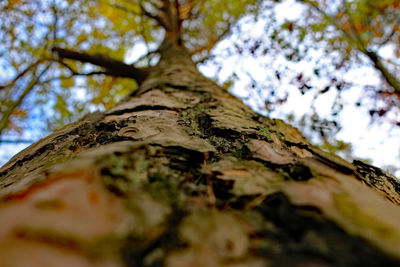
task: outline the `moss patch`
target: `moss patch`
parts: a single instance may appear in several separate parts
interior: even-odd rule
[[[148,170],[148,163],[147,154],[145,149],[139,149],[132,153],[114,153],[101,159],[100,161],[102,178],[105,185],[109,190],[119,195],[123,195],[133,187],[142,185],[147,183]]]

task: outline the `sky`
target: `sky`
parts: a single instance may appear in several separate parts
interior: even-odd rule
[[[353,157],[361,159],[370,159],[375,166],[382,167],[392,165],[400,167],[400,128],[394,128],[389,122],[371,123],[367,110],[353,105],[361,93],[361,87],[355,87],[351,90],[343,92],[343,96],[348,103],[340,114],[340,120],[343,128],[335,138],[353,144]],[[272,62],[268,60],[264,61],[258,58],[234,55],[226,56],[226,48],[232,47],[232,43],[236,41],[238,37],[234,34],[218,44],[213,51],[216,56],[216,60],[221,64],[220,68],[211,62],[200,66],[201,71],[206,77],[217,78],[221,84],[231,77],[232,73],[236,73],[238,79],[230,91],[242,100],[254,110],[264,115],[268,113],[264,107],[265,96],[254,93],[250,93],[247,85],[254,79],[259,83],[265,83],[267,74],[266,64],[270,64],[269,70],[273,70],[282,65],[292,64],[279,57]],[[278,95],[281,87],[290,90],[288,101],[267,115],[271,117],[286,120],[287,114],[292,113],[297,119],[309,112],[314,95],[310,93],[302,95],[296,87],[287,80],[283,79],[280,84],[275,84]],[[349,80],[358,80],[374,84],[380,79],[372,67],[362,67],[364,68],[353,69],[343,74],[343,78]],[[293,20],[298,18],[301,7],[292,0],[288,0],[276,8],[276,13],[281,20],[289,19]],[[24,148],[29,144],[14,144],[0,143],[0,165],[4,164],[13,155]],[[330,108],[336,93],[332,90],[318,98],[316,108],[320,116],[329,116]],[[241,24],[247,35],[257,37],[264,34],[266,21],[260,20],[256,23],[248,23],[245,17]],[[146,53],[146,47],[142,42],[132,49],[126,61],[131,62]],[[312,62],[302,62],[301,64],[290,66],[297,71],[307,71],[312,69]],[[21,139],[33,139],[38,134],[26,132]],[[322,51],[313,51],[315,57],[319,57]],[[400,178],[400,169],[393,173]]]

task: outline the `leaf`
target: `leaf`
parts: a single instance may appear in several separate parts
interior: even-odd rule
[[[66,88],[70,88],[74,86],[75,82],[74,83],[74,78],[63,78],[59,80],[62,82],[61,83],[61,87]]]
[[[54,109],[59,112],[60,115],[62,119],[67,117],[70,116],[71,113],[69,111],[67,107],[67,104],[63,98],[59,95],[58,96],[56,102],[54,106]]]

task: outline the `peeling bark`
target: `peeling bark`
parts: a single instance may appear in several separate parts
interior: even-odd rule
[[[160,50],[162,54],[160,62],[141,84],[139,89],[108,112],[91,114],[76,123],[64,127],[18,154],[0,169],[0,258],[6,259],[5,266],[229,266],[400,266],[400,229],[399,184],[396,179],[377,168],[358,162],[351,164],[336,156],[317,150],[294,128],[281,121],[261,117],[215,84],[201,75],[185,50],[175,42],[165,42]]]

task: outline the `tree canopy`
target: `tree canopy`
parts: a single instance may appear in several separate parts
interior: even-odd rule
[[[0,132],[6,128],[19,130],[22,126],[21,121],[25,120],[35,107],[53,108],[52,116],[48,116],[49,122],[61,125],[74,119],[87,111],[91,106],[86,104],[87,100],[95,106],[108,108],[120,100],[123,95],[136,86],[131,79],[123,79],[124,74],[112,72],[111,62],[105,62],[109,59],[119,60],[122,64],[137,42],[142,40],[148,47],[148,55],[130,65],[148,66],[157,46],[162,40],[165,29],[170,30],[174,27],[178,27],[186,46],[192,54],[200,59],[205,58],[215,43],[225,35],[240,16],[247,12],[254,12],[257,0],[230,3],[223,1],[176,1],[175,5],[179,5],[179,25],[167,25],[163,8],[165,1],[5,1],[1,3],[2,18],[1,23],[1,58],[3,73],[1,91],[2,95],[1,110],[3,115],[0,125]],[[96,62],[91,58],[83,58],[84,54],[88,55],[102,54],[106,56]],[[74,93],[77,87],[82,88],[85,96],[79,100]],[[66,54],[68,48],[74,48],[75,52],[84,51],[84,53]],[[84,64],[89,62],[93,65]]]

